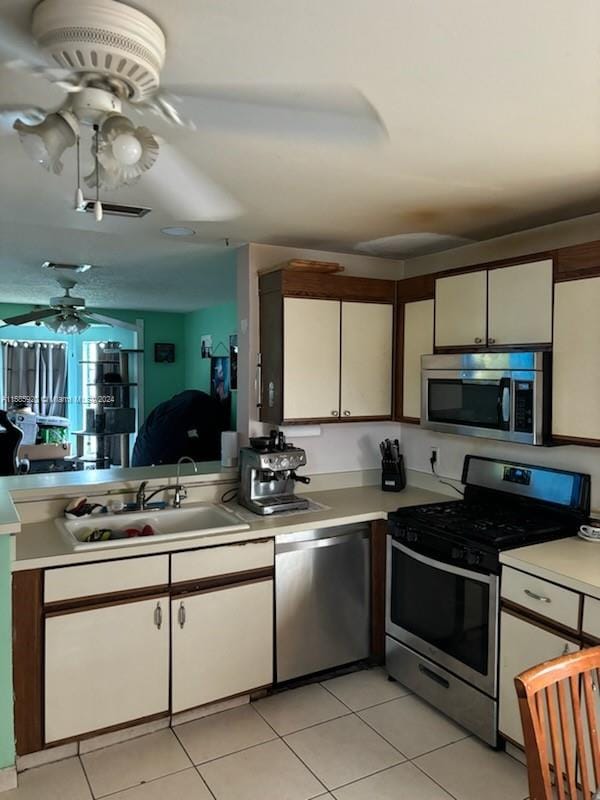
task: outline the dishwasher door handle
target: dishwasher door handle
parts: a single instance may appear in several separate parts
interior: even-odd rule
[[[275,555],[287,552],[300,551],[336,546],[359,540],[369,539],[369,532],[358,533],[358,532],[323,538],[309,539],[293,542],[283,542],[275,544]]]

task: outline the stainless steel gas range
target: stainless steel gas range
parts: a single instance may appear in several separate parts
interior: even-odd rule
[[[499,554],[502,550],[573,535],[589,513],[590,483],[589,475],[467,455],[463,467],[464,499],[436,504],[404,508],[390,514],[387,547],[386,626],[386,659],[388,673],[492,746],[497,745],[499,606],[500,567]]]

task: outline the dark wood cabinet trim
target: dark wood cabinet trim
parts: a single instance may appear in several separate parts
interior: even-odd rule
[[[398,302],[396,309],[396,320],[394,344],[395,358],[394,385],[394,420],[401,420],[403,416],[404,380],[404,350],[405,328],[405,302]]]
[[[386,568],[386,544],[387,524],[386,520],[375,520],[371,526],[371,652],[371,656],[377,663],[383,663],[385,659],[385,606]]]
[[[439,273],[430,273],[420,276],[416,276],[397,281],[396,287],[398,304],[425,300],[434,299],[435,295],[435,280]]]
[[[172,584],[171,589],[171,594],[173,597],[181,595],[197,594],[224,588],[230,588],[234,586],[274,579],[274,566],[267,567],[208,577],[195,580],[184,581]]]
[[[578,437],[573,437],[561,435],[552,435],[552,442],[561,445],[574,445],[594,447],[600,447],[600,440],[596,439],[590,439]]]
[[[164,711],[136,719],[130,720],[110,726],[79,734],[59,740],[53,740],[52,742],[44,743],[44,749],[49,749],[75,741],[82,741],[102,735],[138,726],[169,717],[172,713],[167,709]]]
[[[579,630],[572,629],[542,615],[536,613],[509,600],[501,598],[501,610],[517,618],[534,625],[548,632],[565,638],[575,644],[579,644],[581,637]]]
[[[150,587],[144,590],[136,590],[75,598],[73,600],[59,601],[47,604],[44,608],[44,617],[51,617],[100,609],[117,605],[123,605],[148,600],[164,598],[169,596],[169,585]]]
[[[212,705],[215,703],[221,703],[248,695],[254,700],[266,695],[273,686],[273,680],[272,682],[264,685],[221,698],[205,705]],[[204,706],[200,705],[201,706],[194,706],[172,713],[175,718],[180,714],[185,714],[197,708],[201,708]],[[255,699],[254,695],[258,696]]]
[[[16,751],[19,756],[41,750],[43,746],[43,669],[44,635],[42,607],[43,587],[43,570],[38,570],[14,572],[12,582],[13,623],[13,679]]]
[[[594,241],[557,249],[554,260],[554,282],[560,282],[600,276],[600,240]]]
[[[394,303],[396,289],[394,280],[379,279],[374,278],[286,271],[281,274],[281,292],[283,296],[363,302]]]

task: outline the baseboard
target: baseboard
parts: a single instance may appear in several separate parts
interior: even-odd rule
[[[0,769],[0,793],[15,789],[17,788],[17,773],[16,766],[11,766],[11,767]]]

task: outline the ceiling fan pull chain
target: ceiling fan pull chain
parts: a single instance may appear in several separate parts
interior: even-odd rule
[[[75,210],[82,210],[84,203],[83,193],[81,189],[81,176],[80,153],[80,135],[78,132],[76,142],[77,175],[77,186],[75,196]]]
[[[99,143],[99,128],[98,124],[94,124],[95,146],[95,169],[96,191],[96,197],[94,211],[95,218],[97,222],[101,222],[103,217],[103,212],[102,205],[99,198],[99,163],[98,159]]]

